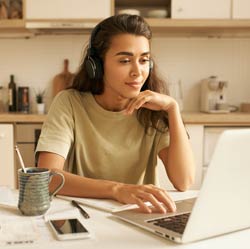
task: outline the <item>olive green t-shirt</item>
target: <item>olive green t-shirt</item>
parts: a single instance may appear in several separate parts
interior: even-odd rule
[[[115,181],[134,184],[158,184],[156,172],[157,158],[159,151],[169,145],[169,136],[168,132],[164,133],[157,132],[154,128],[150,134],[145,134],[144,128],[139,122],[134,112],[132,115],[126,115],[122,112],[113,112],[103,109],[95,100],[91,93],[81,92],[71,89],[60,92],[54,99],[43,127],[36,150],[36,152],[43,151],[55,153],[64,157],[67,161],[67,170],[73,173],[90,178],[110,180]]]

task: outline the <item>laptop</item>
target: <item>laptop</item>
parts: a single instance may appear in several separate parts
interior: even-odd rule
[[[250,129],[235,129],[233,130],[227,130],[222,133],[218,141],[211,161],[198,196],[196,199],[189,199],[177,202],[176,201],[177,211],[173,213],[163,214],[156,213],[148,214],[141,213],[136,209],[121,211],[113,213],[114,216],[168,239],[178,243],[185,243],[225,234],[250,227],[250,217],[249,213],[250,207],[250,193],[249,195],[250,186]]]

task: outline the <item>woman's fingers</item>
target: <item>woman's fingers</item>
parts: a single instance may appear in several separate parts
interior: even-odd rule
[[[147,90],[142,92],[138,95],[138,96],[130,100],[125,112],[127,114],[131,114],[136,110],[142,107],[153,110],[157,111],[162,110],[166,110],[171,104],[174,100],[170,97],[166,95],[157,93],[149,90]]]
[[[146,191],[152,195],[153,195],[155,199],[156,199],[158,203],[161,203],[161,207],[163,208],[162,204],[168,209],[166,210],[172,212],[176,211],[176,207],[175,203],[172,199],[168,194],[167,191],[164,190],[153,185],[146,185],[147,190]],[[158,210],[161,210],[158,205],[156,205],[150,201]]]
[[[155,195],[157,199],[158,200],[166,207],[168,211],[173,212],[177,211],[176,210],[176,206],[175,203],[165,190],[160,190],[155,193]]]
[[[139,209],[141,212],[148,213],[152,213],[152,211],[150,207],[148,207],[146,203],[141,199],[137,197],[135,197],[135,205],[136,203],[139,207]]]
[[[133,113],[133,111],[138,109],[146,103],[147,103],[148,100],[149,102],[149,97],[142,97],[144,98],[137,99],[133,99],[130,103],[128,107],[126,108],[126,112],[129,114]]]
[[[120,201],[126,203],[134,203],[138,205],[141,211],[147,213],[151,213],[152,211],[152,207],[149,207],[146,202],[148,202],[153,206],[154,212],[165,213],[168,211],[173,212],[177,209],[174,202],[171,198],[166,191],[153,185],[126,185],[120,193],[119,192]]]
[[[129,114],[134,113],[132,112],[136,109],[138,109],[144,104],[151,100],[151,98],[152,92],[149,91],[145,91],[141,93],[135,98],[130,101],[126,109],[126,112]]]
[[[156,212],[162,213],[166,213],[167,211],[166,209],[158,199],[157,201],[157,199],[154,195],[150,193],[144,192],[145,193],[141,193],[141,198],[145,201],[146,201],[150,202],[155,209]],[[152,209],[149,210],[152,212]]]

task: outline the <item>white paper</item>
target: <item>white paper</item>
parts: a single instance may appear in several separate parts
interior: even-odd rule
[[[137,205],[130,204],[126,205],[125,205],[114,200],[106,199],[102,199],[86,198],[82,198],[66,196],[57,195],[58,198],[70,201],[73,200],[77,201],[78,203],[91,207],[107,212],[113,212],[126,209],[127,208],[137,207]]]
[[[38,239],[39,235],[36,224],[30,219],[16,218],[12,218],[8,217],[10,218],[1,218],[0,221],[0,246],[13,245],[26,245],[35,243]]]

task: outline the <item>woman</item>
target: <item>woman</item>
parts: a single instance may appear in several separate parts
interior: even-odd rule
[[[87,53],[74,80],[72,88],[59,93],[54,100],[43,128],[36,151],[39,152],[38,167],[44,167],[63,172],[66,180],[65,185],[59,194],[82,197],[103,198],[114,199],[122,203],[136,203],[143,212],[152,213],[152,209],[143,202],[149,201],[157,212],[175,211],[175,204],[166,191],[156,186],[156,172],[157,154],[164,163],[168,177],[176,189],[184,191],[192,184],[194,177],[194,163],[188,138],[182,121],[177,102],[164,92],[164,83],[157,78],[152,61],[150,49],[151,30],[142,17],[134,15],[118,15],[110,17],[99,23],[92,33]],[[65,159],[68,165],[66,170]]]

